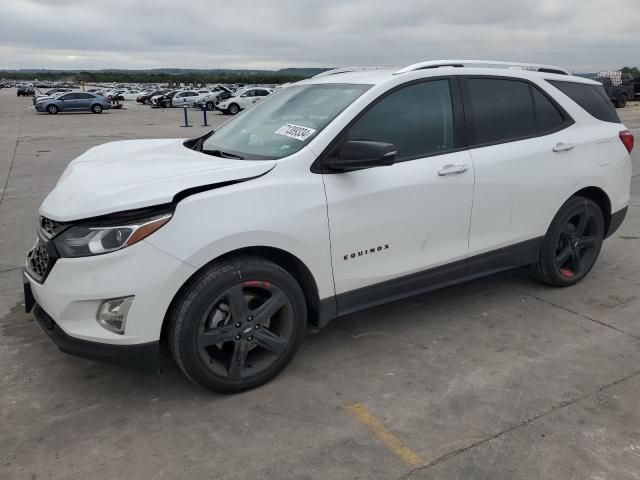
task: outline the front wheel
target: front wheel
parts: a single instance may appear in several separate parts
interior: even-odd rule
[[[188,378],[201,387],[220,393],[233,393],[257,387],[278,375],[293,358],[304,336],[307,317],[305,298],[299,285],[291,275],[276,264],[258,257],[236,257],[210,266],[191,279],[175,300],[169,313],[169,345],[175,361]]]
[[[96,104],[92,106],[91,111],[96,114],[102,113],[103,109],[103,108],[100,104]]]
[[[240,110],[239,106],[236,104],[234,103],[230,105],[227,110],[231,115],[236,115]]]
[[[573,285],[583,279],[589,272],[598,258],[604,238],[605,228],[603,214],[598,204],[587,198],[578,196],[570,199],[562,206],[554,218],[543,241],[538,260],[533,266],[534,275],[541,281],[550,285],[558,287],[564,287]]]
[[[58,108],[56,105],[49,105],[47,108],[48,113],[51,114],[57,114],[59,109]]]

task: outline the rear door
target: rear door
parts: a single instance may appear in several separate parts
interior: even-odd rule
[[[462,108],[456,79],[438,78],[402,86],[382,96],[357,118],[337,140],[334,152],[346,140],[368,140],[395,144],[398,152],[395,165],[342,173],[323,173],[327,196],[333,269],[339,310],[343,313],[390,296],[401,296],[428,286],[422,277],[413,274],[458,260],[458,274],[463,275],[468,249],[468,239],[474,180],[473,168],[469,153],[464,147],[464,129]],[[394,280],[393,287],[385,282]]]
[[[536,239],[545,234],[551,220],[565,200],[574,178],[582,147],[582,136],[571,117],[547,94],[539,87],[523,79],[500,77],[463,77],[461,81],[469,137],[470,151],[474,163],[476,179],[469,244],[471,256],[509,246],[515,246],[527,255],[535,250]]]

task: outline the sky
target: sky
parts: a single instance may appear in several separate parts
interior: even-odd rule
[[[555,64],[577,72],[588,72],[640,65],[640,0],[246,0],[237,2],[213,0],[0,0],[2,23],[0,30],[0,69],[30,68],[81,69],[124,68],[139,69],[171,67],[182,68],[206,68],[273,69],[292,67],[401,66],[419,61],[437,59],[485,59]]]

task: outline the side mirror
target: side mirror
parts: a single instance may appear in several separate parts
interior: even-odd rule
[[[338,152],[337,156],[326,160],[325,165],[329,170],[341,172],[352,171],[376,167],[389,166],[394,164],[397,152],[396,146],[392,144],[372,141],[348,141],[343,144]]]

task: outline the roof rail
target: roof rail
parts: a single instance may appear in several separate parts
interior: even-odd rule
[[[565,69],[557,66],[525,63],[482,60],[435,60],[416,63],[405,67],[395,72],[394,75],[418,70],[443,67],[471,67],[473,66],[480,67],[518,69],[567,75],[572,75]]]
[[[357,71],[376,70],[380,69],[385,67],[345,67],[343,68],[337,68],[322,72],[312,77],[312,78],[316,78],[328,76],[337,74],[353,72]]]

